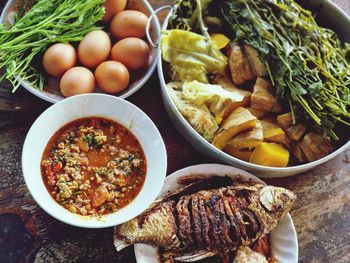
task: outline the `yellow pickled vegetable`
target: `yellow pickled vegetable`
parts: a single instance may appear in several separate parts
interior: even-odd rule
[[[260,165],[268,166],[273,167],[285,167],[288,165],[289,159],[289,152],[282,146],[278,144],[274,143],[266,143],[265,142],[258,144],[250,158],[249,162]]]
[[[227,45],[230,41],[231,40],[224,35],[219,33],[212,33],[210,36],[211,40],[216,43],[217,47],[220,49],[221,49],[227,46]]]

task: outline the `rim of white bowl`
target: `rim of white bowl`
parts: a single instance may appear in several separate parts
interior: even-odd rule
[[[28,132],[23,145],[22,152],[22,171],[24,180],[29,192],[35,201],[43,210],[56,219],[67,224],[78,227],[87,228],[103,228],[112,227],[118,224],[121,224],[137,216],[147,209],[152,202],[156,199],[163,186],[167,170],[167,153],[164,141],[157,127],[147,114],[135,105],[128,101],[111,95],[105,94],[92,93],[88,94],[85,94],[73,96],[54,104],[44,111],[34,122]],[[101,220],[96,217],[83,216],[69,212],[67,209],[59,205],[51,196],[44,184],[41,174],[37,175],[39,179],[49,196],[56,205],[52,208],[47,204],[43,204],[39,195],[34,192],[34,182],[30,181],[31,177],[26,172],[28,164],[26,161],[26,154],[30,153],[29,142],[30,144],[29,138],[36,135],[32,134],[32,133],[36,125],[40,122],[45,120],[49,114],[57,108],[61,107],[62,104],[71,103],[78,99],[87,97],[104,97],[115,100],[118,103],[123,103],[134,109],[148,121],[154,130],[154,135],[157,136],[161,144],[158,150],[164,161],[161,168],[162,174],[156,176],[160,178],[158,184],[152,184],[152,190],[148,196],[147,201],[142,207],[128,212],[129,216],[116,222],[112,220],[107,223],[105,219],[118,213],[118,211],[116,212],[101,216]],[[59,216],[55,213],[56,209],[62,209],[69,213],[69,218]],[[139,196],[143,190],[144,191],[145,183],[138,194]],[[128,206],[133,203],[131,203],[119,210],[128,209]],[[68,220],[73,218],[75,218],[74,222]],[[92,115],[87,115],[86,117],[94,116]],[[149,171],[147,170],[146,179]],[[115,121],[119,123],[116,119]]]

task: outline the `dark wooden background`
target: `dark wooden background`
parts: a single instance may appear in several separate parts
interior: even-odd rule
[[[27,132],[34,120],[50,105],[36,98],[24,90],[20,90],[15,94],[11,94],[9,86],[4,82],[0,87],[0,263],[15,262],[79,262],[83,263],[94,262],[117,262],[130,263],[135,262],[132,246],[118,253],[114,250],[112,237],[113,229],[90,230],[73,227],[57,221],[43,211],[32,199],[23,181],[21,167],[21,150]],[[296,227],[299,241],[300,256],[300,262],[350,262],[350,151],[347,151],[328,163],[307,173],[285,179],[269,180],[270,184],[283,186],[292,190],[299,196],[294,208],[291,213]],[[178,133],[166,114],[161,100],[158,77],[155,73],[148,83],[129,100],[134,103],[147,113],[157,125],[166,143],[168,154],[168,173],[190,165],[216,161],[210,160],[196,152]],[[333,0],[349,14],[350,14],[350,0]],[[164,4],[168,1],[151,0],[155,7]],[[1,1],[1,9],[6,1]]]

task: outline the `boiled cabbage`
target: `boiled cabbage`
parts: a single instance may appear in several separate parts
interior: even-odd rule
[[[176,30],[168,30],[163,32],[161,47],[163,60],[169,63],[171,67],[173,79],[183,82],[195,80],[205,83],[208,83],[208,78],[207,74],[211,73],[223,75],[227,62],[227,58],[220,52],[215,43],[212,42],[211,39],[195,33],[183,30]]]
[[[193,128],[207,140],[210,142],[212,141],[218,128],[218,124],[205,104],[197,105],[185,99],[181,90],[181,87],[182,83],[167,83],[168,92],[172,100],[179,111],[187,120]],[[175,90],[179,88],[180,90]]]

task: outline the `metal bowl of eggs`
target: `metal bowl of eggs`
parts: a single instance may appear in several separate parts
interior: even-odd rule
[[[96,30],[89,32],[79,41],[67,43],[52,43],[36,56],[31,65],[36,69],[42,77],[43,83],[39,86],[20,77],[16,80],[20,84],[15,89],[21,86],[36,96],[51,103],[55,103],[67,97],[87,93],[103,93],[112,94],[122,98],[127,98],[141,88],[151,76],[156,66],[156,49],[149,44],[145,35],[148,20],[154,12],[152,7],[147,0],[108,0],[103,4],[104,12],[103,18],[95,24]],[[24,7],[24,0],[9,0],[2,12],[0,22],[10,29],[39,5],[42,0],[34,1],[33,5],[19,18],[20,8]],[[160,33],[160,25],[155,15],[149,22],[150,26],[149,30],[151,37],[157,38]]]

